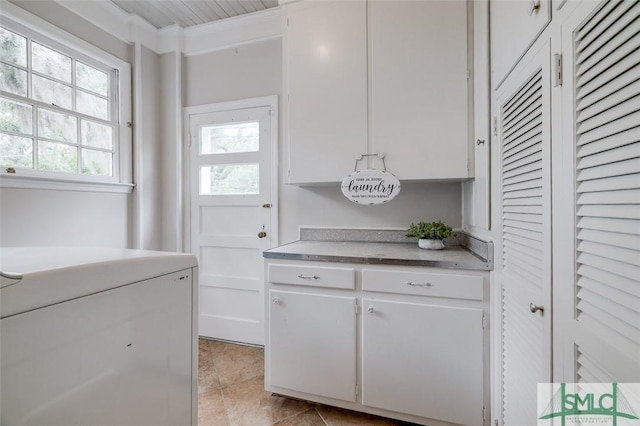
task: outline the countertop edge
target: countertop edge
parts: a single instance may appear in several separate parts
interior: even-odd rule
[[[288,253],[283,253],[264,251],[263,257],[269,259],[279,259],[326,262],[362,264],[371,265],[419,266],[436,267],[442,268],[482,271],[490,271],[493,269],[490,263],[480,258],[472,252],[468,251],[470,255],[475,257],[480,262],[476,265],[463,264],[459,262],[437,260],[427,260],[405,259],[374,257],[346,256],[314,255],[310,254]]]

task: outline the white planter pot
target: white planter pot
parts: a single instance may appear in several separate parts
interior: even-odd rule
[[[444,244],[443,240],[435,239],[419,239],[418,243],[419,247],[423,249],[434,250],[440,250],[444,249]]]

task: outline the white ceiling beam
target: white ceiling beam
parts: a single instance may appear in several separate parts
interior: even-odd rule
[[[128,43],[140,43],[159,54],[178,51],[188,56],[201,54],[233,47],[259,41],[282,37],[282,19],[280,6],[190,27],[183,29],[176,25],[159,30],[137,15],[127,13],[108,0],[80,1],[55,0],[70,11],[82,17],[103,30]]]

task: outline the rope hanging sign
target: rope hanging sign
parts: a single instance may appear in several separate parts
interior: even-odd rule
[[[377,154],[366,154],[356,156],[354,171],[343,180],[341,187],[343,195],[351,201],[357,204],[366,205],[377,205],[386,203],[390,201],[398,195],[401,189],[400,182],[396,176],[387,171],[384,159],[385,153],[379,153]],[[357,170],[358,162],[367,156],[376,156],[382,160],[383,170],[375,169],[367,169]]]

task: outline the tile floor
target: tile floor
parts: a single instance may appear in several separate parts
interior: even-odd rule
[[[272,395],[264,390],[264,368],[263,349],[259,348],[209,340],[199,339],[199,368],[198,387],[199,399],[198,426],[207,426],[353,426],[359,425],[380,426],[411,425],[407,423],[303,401]]]

